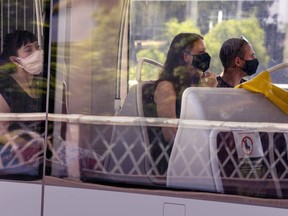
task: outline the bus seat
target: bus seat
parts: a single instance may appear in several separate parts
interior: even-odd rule
[[[134,121],[139,126],[118,126],[120,125],[114,126],[113,130],[110,144],[108,148],[104,166],[107,173],[111,174],[115,174],[125,176],[129,179],[129,175],[138,176],[144,176],[144,178],[147,178],[147,173],[149,172],[151,159],[149,159],[150,155],[149,150],[149,139],[147,129],[145,124],[139,118]],[[154,81],[143,81],[138,84],[133,86],[128,93],[128,94],[121,109],[117,114],[119,116],[140,117],[144,117],[142,94],[142,92],[145,92],[145,87],[153,85]],[[149,182],[151,181],[147,179]]]
[[[277,174],[283,197],[284,198],[288,198],[288,187],[287,183],[288,175],[288,168],[287,170],[288,164],[288,133],[286,132],[275,132],[273,135],[273,143],[274,141],[273,150],[273,154],[272,156],[274,160],[274,164]]]
[[[275,161],[273,147],[274,139],[273,141],[274,132],[260,132],[254,129],[245,129],[245,130],[226,128],[214,128],[210,134],[210,157],[213,162],[211,164],[217,192],[262,197],[282,198],[282,194],[276,170],[274,165]]]
[[[149,152],[149,157],[147,157],[148,163],[147,172],[149,176],[154,183],[161,184],[163,183],[163,179],[167,179],[166,178],[168,163],[173,143],[163,143],[161,127],[152,125],[142,126],[144,133],[148,135],[148,139],[147,139],[146,143],[148,143]],[[141,96],[139,97],[143,100],[138,104],[140,105],[139,110],[141,110],[141,116],[149,118],[156,118],[158,117],[156,104],[155,104],[154,100],[155,82],[145,83],[142,87]],[[147,136],[144,137],[147,138]]]
[[[8,133],[2,134],[7,141],[4,143],[0,143],[0,179],[21,180],[34,180],[42,178],[43,170],[43,164],[44,144],[44,138],[39,134],[35,132],[23,129],[18,129],[13,131],[13,133]]]
[[[204,88],[190,87],[184,91],[182,98],[182,104],[180,120],[175,140],[169,161],[167,175],[167,186],[171,187],[195,189],[210,191],[219,191],[219,181],[215,181],[212,167],[218,165],[218,161],[214,159],[216,155],[211,155],[210,148],[210,135],[212,126],[203,127],[199,128],[195,127],[190,127],[180,121],[182,120],[198,120],[242,122],[267,122],[288,123],[288,117],[278,108],[273,104],[262,94],[250,92],[244,89],[222,88]],[[267,115],[267,113],[273,113],[273,115]]]

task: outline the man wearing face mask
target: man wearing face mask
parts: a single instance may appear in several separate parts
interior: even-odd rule
[[[234,87],[237,85],[246,81],[244,77],[252,75],[256,73],[259,63],[258,59],[256,57],[255,53],[251,44],[243,36],[240,38],[231,38],[227,40],[223,43],[221,48],[219,54],[220,59],[224,68],[223,72],[217,77],[218,84],[217,87]]]
[[[4,39],[3,50],[0,57],[0,113],[23,113],[42,112],[44,107],[42,103],[43,101],[43,95],[41,95],[45,90],[45,81],[39,78],[37,82],[35,82],[35,76],[40,75],[43,69],[43,51],[39,46],[37,37],[32,33],[28,31],[17,30],[9,34],[8,33]],[[19,129],[39,131],[39,129],[35,123],[27,121],[28,122],[20,122],[14,121],[12,122],[0,122],[0,131],[11,131]]]

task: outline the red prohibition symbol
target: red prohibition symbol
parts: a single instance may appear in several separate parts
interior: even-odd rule
[[[243,152],[247,155],[250,155],[252,153],[253,149],[253,142],[251,138],[247,136],[246,136],[242,139],[241,144]]]

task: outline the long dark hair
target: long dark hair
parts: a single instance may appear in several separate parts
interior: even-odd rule
[[[38,38],[32,33],[28,31],[24,30],[16,30],[10,33],[9,33],[5,36],[3,46],[3,50],[0,56],[0,72],[5,72],[6,74],[9,70],[9,73],[13,72],[16,66],[10,62],[9,58],[12,56],[18,56],[17,51],[19,49],[24,45],[38,41]],[[10,64],[9,65],[9,66],[6,65]]]
[[[189,77],[187,77],[187,72],[186,63],[183,58],[183,55],[185,51],[187,51],[192,48],[195,42],[201,39],[203,40],[203,37],[201,35],[194,33],[181,33],[177,35],[176,35],[171,43],[167,56],[166,60],[164,64],[164,68],[160,74],[159,79],[159,81],[165,80],[170,81],[173,85],[177,95],[181,92],[182,92],[182,89],[188,87],[189,84],[190,86],[190,81],[191,81]]]

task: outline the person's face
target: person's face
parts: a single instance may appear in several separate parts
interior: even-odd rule
[[[244,50],[243,54],[244,53],[242,57],[238,56],[237,56],[235,60],[236,60],[235,62],[236,66],[241,67],[239,68],[243,68],[245,65],[245,61],[248,60],[256,59],[257,58],[254,50],[252,46],[250,45],[252,44],[248,44],[244,45]]]
[[[245,48],[244,49],[244,53],[243,60],[249,60],[256,59],[256,55],[255,52],[252,47],[251,44],[246,44]]]
[[[18,57],[21,58],[25,58],[27,57],[37,50],[39,50],[40,46],[39,48],[38,42],[32,42],[34,43],[29,43],[25,45],[24,45],[17,50]]]
[[[193,55],[198,54],[205,53],[206,51],[206,45],[204,41],[205,40],[200,39],[198,40],[192,44],[191,45],[192,48],[189,50],[187,50],[187,53],[184,53],[184,59],[187,64],[187,65],[191,65],[193,60]]]
[[[10,56],[9,60],[17,66],[17,70],[24,70],[29,73],[33,75],[36,75],[41,73],[42,72],[43,64],[43,52],[40,47],[39,48],[38,42],[34,42],[23,45],[17,50],[17,56]]]

